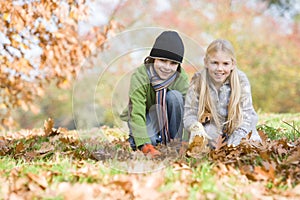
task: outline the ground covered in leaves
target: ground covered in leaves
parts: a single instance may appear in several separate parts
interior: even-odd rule
[[[105,127],[87,131],[71,131],[61,128],[55,129],[52,120],[47,120],[43,129],[23,130],[16,132],[8,132],[0,136],[0,182],[0,199],[153,199],[300,199],[300,139],[289,140],[284,138],[271,141],[263,131],[259,131],[263,139],[262,143],[254,142],[244,139],[238,147],[229,147],[220,140],[213,151],[202,150],[198,144],[191,145],[178,141],[173,141],[167,146],[157,147],[163,154],[158,158],[152,159],[138,151],[132,152],[126,140],[126,135],[118,129]],[[204,142],[199,139],[198,143]]]

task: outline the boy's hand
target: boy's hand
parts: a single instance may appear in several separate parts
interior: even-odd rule
[[[196,135],[201,136],[203,136],[208,139],[212,139],[206,132],[204,129],[203,125],[199,122],[197,122],[191,126],[190,131],[191,132],[189,140],[189,144],[191,144],[192,143],[194,138]]]
[[[155,158],[159,156],[160,155],[162,154],[157,150],[155,148],[152,144],[145,144],[141,149],[142,152],[146,155],[150,154],[152,158]]]

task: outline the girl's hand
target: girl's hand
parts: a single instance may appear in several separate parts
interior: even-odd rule
[[[191,144],[192,143],[194,138],[196,135],[200,136],[204,136],[206,138],[211,140],[212,138],[208,135],[204,129],[203,125],[199,122],[197,122],[191,126],[190,131],[191,135],[190,133],[189,144]]]
[[[239,130],[235,130],[229,138],[228,141],[228,145],[234,146],[234,147],[240,144],[241,140],[246,137],[247,133],[243,130],[241,129],[237,129]]]

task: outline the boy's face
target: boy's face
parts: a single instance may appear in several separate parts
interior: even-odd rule
[[[205,66],[208,70],[208,73],[213,81],[216,87],[220,87],[226,80],[229,76],[231,72],[235,67],[235,64],[229,55],[222,51],[217,51],[208,57],[205,61]]]
[[[173,61],[168,60],[164,59],[155,59],[154,62],[154,68],[159,77],[164,80],[170,78],[177,70],[179,64]]]

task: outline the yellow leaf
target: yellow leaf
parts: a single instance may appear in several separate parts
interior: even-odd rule
[[[78,15],[74,10],[70,12],[70,18],[77,20],[78,19]]]
[[[20,45],[20,48],[27,49],[28,49],[28,46],[23,43],[18,44]]]
[[[6,104],[2,103],[0,105],[0,109],[6,109]]]
[[[11,17],[10,13],[4,13],[3,15],[3,19],[6,21],[10,21],[10,17]]]

